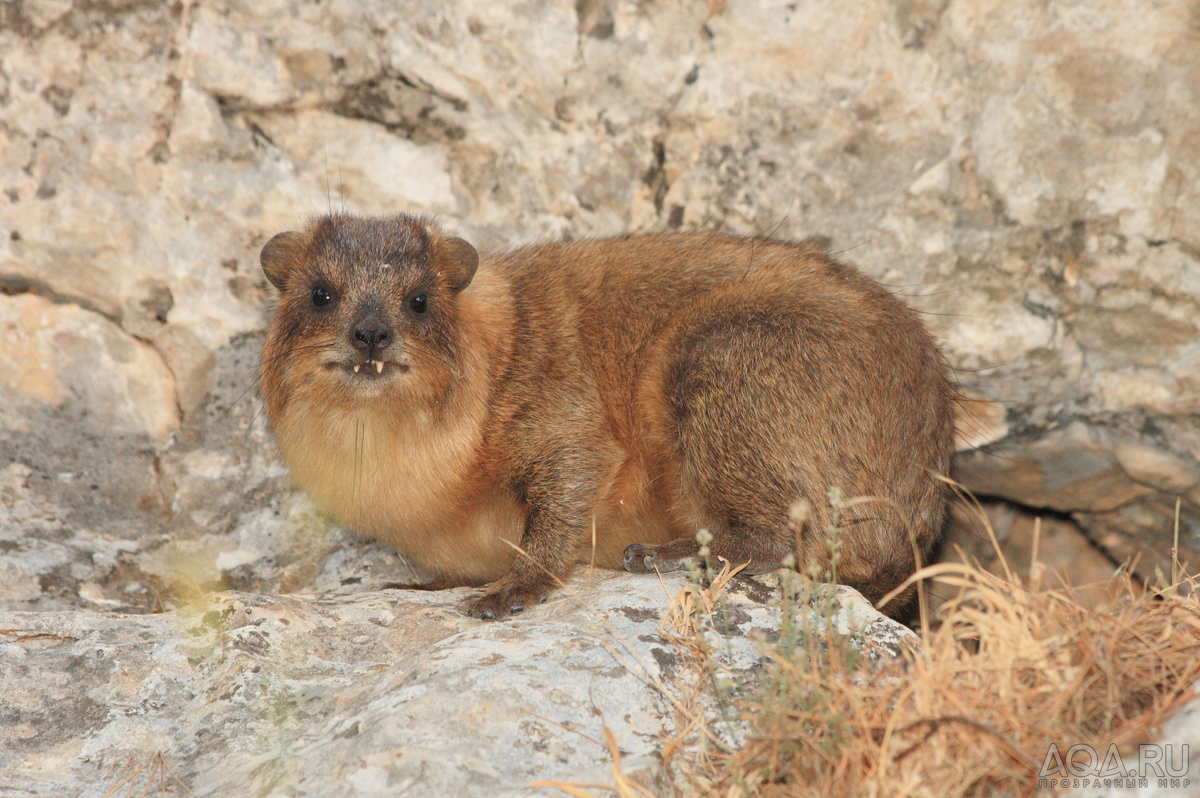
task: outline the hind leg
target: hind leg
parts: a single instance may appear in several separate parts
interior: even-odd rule
[[[894,408],[904,398],[872,368],[848,368],[844,361],[853,354],[837,349],[840,331],[821,331],[812,318],[776,316],[768,320],[737,312],[712,319],[694,335],[683,340],[666,389],[671,411],[671,436],[677,468],[677,516],[684,530],[708,529],[710,555],[759,572],[777,567],[791,555],[802,572],[849,584],[875,602],[915,570],[913,534],[924,558],[940,524],[942,501],[925,465],[908,453],[911,443],[919,453],[927,447]],[[699,547],[694,537],[682,537],[660,546],[631,546],[625,550],[624,566],[628,571],[676,570],[697,559]],[[803,498],[811,508],[798,534],[789,523],[790,507]],[[835,518],[829,490],[836,487],[846,499]]]
[[[725,558],[735,565],[750,563],[749,570],[760,572],[779,567],[795,550],[795,538],[787,522],[791,504],[802,497],[816,505],[821,488],[809,472],[820,463],[807,462],[803,454],[821,435],[811,430],[813,416],[820,414],[804,394],[813,390],[795,364],[796,337],[784,320],[755,323],[736,313],[727,320],[714,319],[700,332],[683,340],[664,392],[670,409],[670,438],[674,449],[677,484],[675,511],[681,526],[693,534],[659,546],[633,545],[625,550],[623,564],[627,571],[677,570],[696,560],[699,547],[693,533],[705,528],[712,537],[708,545],[711,558]]]

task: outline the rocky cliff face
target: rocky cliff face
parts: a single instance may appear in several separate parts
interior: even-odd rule
[[[1140,552],[1143,575],[1167,567],[1177,501],[1184,560],[1200,561],[1200,10],[1184,0],[980,4],[961,0],[844,3],[743,1],[405,2],[10,0],[0,3],[0,606],[14,610],[155,611],[219,586],[265,593],[384,583],[404,566],[324,522],[288,487],[254,398],[254,369],[270,292],[256,261],[265,239],[325,209],[438,213],[450,229],[484,247],[639,230],[718,229],[796,238],[824,235],[830,247],[924,311],[964,389],[982,401],[963,430],[982,450],[961,453],[955,475],[977,493],[1048,511],[1081,528],[1117,562]]]

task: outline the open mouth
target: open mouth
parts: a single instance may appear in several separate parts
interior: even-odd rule
[[[405,373],[409,370],[410,366],[405,363],[372,359],[368,359],[353,363],[330,363],[329,367],[346,370],[354,379],[374,381],[388,378]]]
[[[385,365],[383,361],[373,360],[368,360],[364,363],[353,365],[352,369],[355,374],[359,374],[365,365],[367,376],[370,376],[370,372],[373,366],[376,374],[381,374]]]

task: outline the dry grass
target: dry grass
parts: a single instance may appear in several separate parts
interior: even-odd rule
[[[596,793],[591,790],[598,790],[605,793],[614,793],[620,798],[655,798],[654,794],[622,773],[622,755],[614,737],[606,725],[604,729],[606,747],[612,760],[611,770],[613,778],[613,785],[575,783],[552,780],[535,781],[527,785],[530,789],[549,788],[557,789],[575,798],[596,798]]]
[[[875,668],[849,640],[834,633],[802,629],[765,653],[761,683],[733,706],[751,726],[747,741],[739,750],[678,756],[672,764],[690,776],[697,791],[720,796],[922,796],[1031,795],[1038,790],[1038,773],[1052,743],[1063,751],[1078,743],[1088,743],[1102,755],[1114,743],[1126,754],[1130,745],[1153,739],[1160,722],[1193,696],[1189,686],[1200,676],[1200,608],[1193,590],[1141,591],[1123,575],[1119,595],[1109,606],[1082,606],[1068,590],[1042,590],[1037,565],[1028,579],[999,577],[972,565],[945,563],[925,568],[916,576],[956,587],[958,595],[940,608],[940,624],[932,631],[925,625],[923,646]],[[711,669],[698,633],[718,612],[719,582],[713,588],[684,591],[664,621],[664,632],[701,664]]]
[[[705,631],[723,630],[722,599],[726,585],[741,569],[728,564],[681,591],[663,614],[661,632],[699,671],[717,696],[725,715],[741,722],[740,745],[730,746],[718,731],[726,721],[705,714],[701,703],[680,700],[676,735],[664,741],[663,758],[680,793],[730,798],[745,796],[824,796],[858,798],[1048,795],[1038,777],[1052,745],[1062,754],[1076,744],[1087,744],[1103,758],[1114,744],[1127,762],[1137,762],[1137,744],[1155,740],[1163,722],[1196,695],[1190,687],[1200,678],[1200,605],[1196,579],[1179,573],[1177,560],[1157,590],[1146,588],[1121,568],[1106,592],[1108,602],[1080,603],[1069,586],[1048,590],[1046,568],[1034,558],[1027,575],[1013,572],[1000,554],[1003,576],[973,564],[943,563],[923,568],[896,591],[922,580],[957,592],[940,606],[937,619],[921,616],[921,645],[904,650],[900,656],[868,656],[862,641],[835,632],[836,591],[785,572],[784,621],[779,641],[762,651],[763,670],[753,684],[728,685]],[[582,798],[614,793],[623,798],[643,798],[651,793],[622,774],[620,753],[608,734],[614,784],[537,783]],[[824,622],[794,608],[808,604]],[[999,551],[985,514],[980,518]]]
[[[142,763],[132,756],[122,763],[115,764],[104,777],[106,781],[111,780],[111,785],[103,798],[118,798],[123,795],[129,798],[150,798],[151,796],[194,795],[191,791],[178,777],[167,763],[161,751]]]

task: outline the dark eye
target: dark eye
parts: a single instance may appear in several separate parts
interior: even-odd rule
[[[415,313],[424,313],[427,309],[428,302],[426,294],[417,294],[410,298],[408,304],[411,311]]]
[[[332,293],[324,287],[319,286],[312,289],[311,299],[312,303],[315,307],[322,307],[328,304],[332,299]]]

